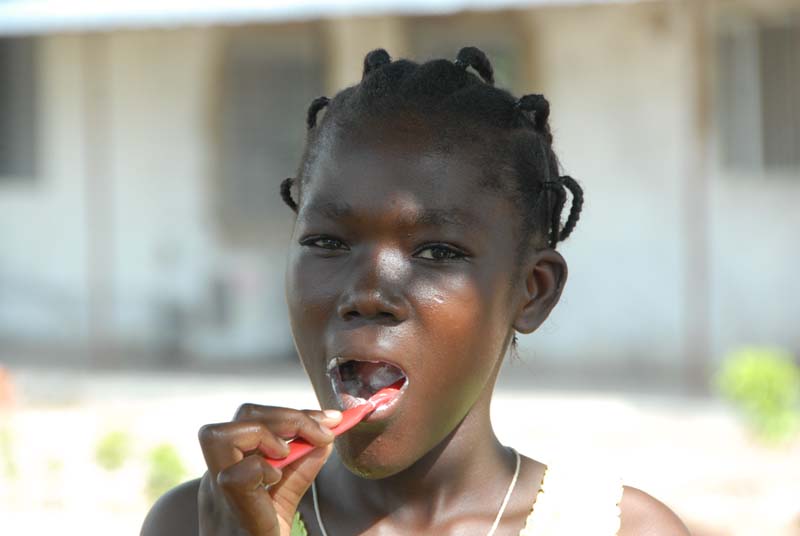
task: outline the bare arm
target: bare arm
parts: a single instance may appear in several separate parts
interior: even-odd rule
[[[237,411],[233,421],[203,425],[197,434],[208,470],[201,479],[184,483],[162,496],[150,510],[141,529],[141,536],[230,535],[289,536],[297,505],[332,451],[334,436],[329,427],[338,424],[342,417],[340,412],[326,413],[319,410],[298,410],[244,403]],[[304,457],[280,469],[273,467],[265,457],[278,459],[287,455],[289,449],[285,439],[299,437],[317,447]]]
[[[197,536],[199,532],[198,523],[198,505],[197,498],[200,479],[196,479],[184,483],[174,488],[161,497],[153,506],[146,517],[141,530],[141,536]]]
[[[621,514],[621,527],[618,536],[690,536],[688,529],[680,519],[669,507],[643,491],[633,487],[625,486],[623,496],[620,504]]]

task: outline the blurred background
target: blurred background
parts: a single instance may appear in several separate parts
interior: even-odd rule
[[[16,534],[44,534],[73,525],[90,534],[136,534],[153,499],[177,482],[202,475],[204,466],[195,433],[203,423],[229,420],[241,402],[313,407],[315,400],[295,359],[283,294],[283,271],[292,215],[277,193],[280,180],[295,173],[305,135],[304,112],[312,99],[358,82],[365,52],[383,46],[395,58],[454,58],[460,47],[473,44],[488,52],[498,83],[518,94],[543,93],[550,99],[556,148],[566,172],[580,180],[588,197],[577,232],[561,249],[572,272],[562,301],[542,330],[520,339],[520,359],[507,361],[494,408],[499,437],[545,463],[596,458],[677,510],[696,535],[800,535],[800,442],[798,438],[800,306],[800,0],[663,1],[489,0],[294,2],[0,0],[0,519]],[[521,404],[530,410],[529,427],[507,418]]]

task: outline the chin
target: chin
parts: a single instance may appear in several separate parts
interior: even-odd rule
[[[343,437],[336,440],[336,451],[339,459],[344,467],[357,476],[367,479],[375,480],[389,477],[401,472],[413,464],[415,460],[401,460],[397,458],[408,456],[408,452],[403,456],[399,453],[386,451],[391,446],[382,441],[382,437],[377,437],[365,444],[361,444],[352,437],[347,438]]]

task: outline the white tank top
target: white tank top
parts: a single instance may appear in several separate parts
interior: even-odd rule
[[[565,467],[547,467],[535,502],[520,536],[560,536],[571,535],[594,536],[616,536],[620,527],[620,513],[619,504],[622,498],[623,486],[621,479]]]

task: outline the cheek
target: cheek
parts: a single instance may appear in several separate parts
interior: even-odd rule
[[[287,302],[291,329],[300,358],[304,361],[304,365],[308,368],[310,364],[305,362],[304,357],[316,355],[321,351],[322,338],[317,336],[324,327],[329,310],[336,298],[327,285],[320,284],[320,275],[313,270],[309,270],[303,262],[301,253],[295,248],[290,248],[285,281]]]
[[[418,358],[414,367],[414,384],[408,390],[416,396],[408,402],[408,412],[418,428],[414,449],[424,452],[440,441],[465,417],[487,388],[489,380],[502,355],[503,344],[509,327],[507,307],[504,303],[507,293],[488,279],[482,280],[474,274],[449,274],[433,280],[415,282],[413,290],[416,316],[415,337],[407,337]],[[402,435],[395,438],[398,444],[403,444],[404,439]]]
[[[480,385],[501,356],[502,349],[509,327],[507,306],[505,302],[506,296],[501,287],[488,281],[465,275],[460,275],[436,281],[418,282],[415,286],[416,310],[428,347],[435,351],[435,360],[450,369],[447,376],[452,379],[456,377],[469,377]]]
[[[441,335],[462,336],[493,339],[506,331],[508,323],[506,317],[505,294],[498,286],[480,278],[466,275],[458,275],[433,281],[416,282],[414,294],[417,304],[416,309],[423,323],[436,326],[435,331]]]
[[[325,263],[316,263],[306,255],[300,247],[291,247],[289,253],[287,264],[285,284],[287,302],[292,322],[299,323],[314,318],[323,309],[336,299],[336,295],[333,291],[336,285],[331,283],[334,275]]]

